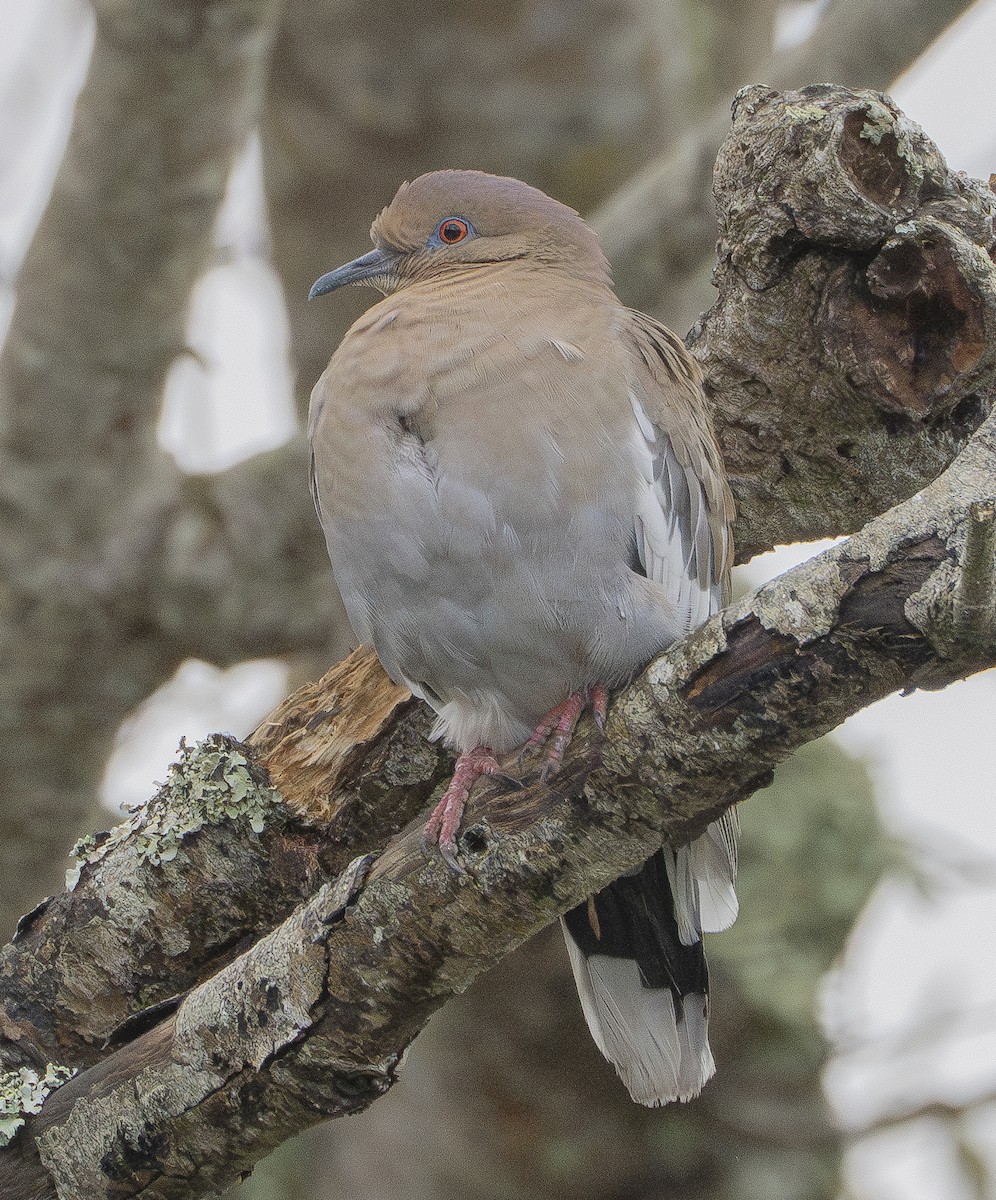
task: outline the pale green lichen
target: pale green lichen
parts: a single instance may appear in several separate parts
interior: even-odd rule
[[[875,145],[879,145],[884,137],[890,134],[895,136],[896,132],[895,118],[890,110],[874,101],[868,101],[864,106],[865,111],[868,118],[860,131],[860,137],[869,140]]]
[[[875,102],[869,102],[864,105],[867,119],[861,130],[860,136],[878,146],[886,136],[892,136],[895,141],[895,152],[898,158],[905,161],[907,174],[917,182],[923,178],[923,165],[913,138],[913,132],[917,127],[903,117],[897,118],[888,108]]]
[[[175,859],[183,839],[209,825],[217,825],[227,820],[246,819],[254,832],[261,832],[271,817],[287,815],[281,794],[254,775],[238,743],[224,735],[215,735],[189,748],[182,739],[178,759],[170,765],[167,779],[152,799],[133,810],[129,818],[107,834],[90,835],[77,842],[72,851],[76,863],[67,873],[67,888],[73,889],[85,864],[98,865],[113,849],[130,840],[140,861],[159,865]]]
[[[50,1093],[77,1074],[74,1068],[48,1063],[43,1076],[33,1069],[24,1067],[14,1070],[0,1073],[0,1147],[7,1146],[25,1122],[25,1117],[40,1112],[45,1100]]]
[[[785,112],[788,118],[795,121],[814,122],[824,120],[827,114],[825,109],[816,103],[801,103],[786,106]]]

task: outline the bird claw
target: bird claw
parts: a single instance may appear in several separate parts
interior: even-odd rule
[[[467,871],[460,864],[457,858],[457,845],[455,839],[445,845],[441,840],[438,846],[441,856],[449,868],[454,874],[461,875],[466,875]]]
[[[599,730],[604,732],[608,705],[608,689],[603,685],[597,683],[573,693],[544,716],[520,751],[520,761],[531,751],[550,742],[540,774],[540,780],[544,782],[558,771],[575,732],[579,720],[586,707],[590,707]]]
[[[458,860],[457,836],[470,793],[477,780],[483,776],[497,777],[511,787],[521,789],[525,783],[501,770],[492,748],[480,746],[460,754],[451,782],[428,818],[422,834],[422,848],[428,854],[434,845],[452,872],[462,875],[467,873]],[[580,718],[586,707],[590,707],[598,728],[604,732],[609,694],[604,685],[597,683],[573,693],[544,716],[519,752],[519,763],[531,752],[549,742],[539,778],[544,783],[559,770]]]
[[[494,773],[494,777],[499,780],[513,790],[522,790],[525,786],[524,781],[520,779],[500,771]]]
[[[423,852],[428,856],[434,848],[438,849],[440,854],[452,872],[463,876],[466,872],[456,857],[458,848],[454,835],[444,839],[440,832],[441,820],[437,820],[438,805],[423,830],[420,841]]]
[[[503,776],[493,751],[488,747],[477,747],[461,754],[457,762],[451,782],[430,815],[422,833],[422,845],[427,854],[433,845],[437,846],[441,856],[454,873],[462,875],[467,873],[458,861],[457,835],[469,795],[475,783],[483,776]]]
[[[590,686],[588,699],[595,722],[600,732],[605,732],[607,719],[609,696],[608,688],[603,684],[597,683]]]

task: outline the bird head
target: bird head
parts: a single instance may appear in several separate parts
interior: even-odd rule
[[[521,181],[476,171],[446,170],[429,173],[402,184],[392,201],[373,222],[371,231],[374,250],[320,277],[312,287],[308,298],[323,295],[349,284],[368,284],[388,294],[419,280],[430,279],[491,264],[515,261],[564,272],[573,278],[608,283],[608,265],[595,234],[573,210]]]

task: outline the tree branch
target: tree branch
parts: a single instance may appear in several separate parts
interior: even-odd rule
[[[47,1060],[89,1068],[51,1097],[0,1158],[0,1190],[6,1196],[187,1196],[230,1179],[302,1123],[361,1107],[392,1082],[397,1057],[438,1005],[542,925],[668,841],[687,840],[726,807],[763,784],[775,762],[893,689],[955,679],[996,661],[991,642],[951,636],[962,578],[979,576],[979,535],[967,531],[993,501],[996,431],[991,417],[942,476],[842,545],[765,587],[668,651],[613,703],[605,742],[586,728],[550,789],[531,781],[522,790],[480,789],[468,812],[462,846],[470,877],[458,880],[420,846],[418,815],[446,767],[445,756],[425,741],[426,713],[386,680],[365,651],[286,706],[252,738],[287,806],[275,799],[249,752],[220,740],[192,755],[131,830],[85,848],[77,886],[33,915],[1,957],[3,1066],[42,1066]],[[744,339],[730,361],[781,381],[770,395],[793,394],[781,373],[769,366],[771,321],[784,321],[802,342],[811,337],[812,307],[772,302],[804,277],[820,304],[866,301],[870,283],[886,292],[884,304],[865,306],[900,346],[917,342],[922,313],[879,262],[897,237],[926,253],[907,203],[867,207],[867,188],[896,162],[921,163],[926,184],[911,201],[964,239],[942,286],[960,297],[959,278],[971,280],[964,320],[923,346],[922,392],[870,370],[839,396],[859,413],[905,406],[898,423],[856,419],[857,438],[881,444],[920,425],[940,430],[941,456],[950,456],[967,435],[950,432],[950,405],[971,394],[977,417],[991,386],[993,281],[976,249],[992,243],[982,189],[948,190],[928,144],[909,134],[881,98],[818,92],[777,99],[764,90],[746,95],[719,177],[745,170],[744,146],[755,133],[762,147],[781,129],[786,140],[755,159],[758,224],[731,204],[725,234],[723,288],[740,289],[744,328],[756,332],[753,363]],[[775,164],[807,172],[820,163],[854,181],[850,221],[860,234],[835,247],[802,197],[838,196],[825,186],[791,188]],[[384,847],[351,908],[325,886],[350,858]],[[742,537],[759,545],[774,516],[745,469],[737,474],[747,518]],[[711,372],[730,368],[721,334],[734,324],[721,313],[696,343]],[[164,1005],[123,1025],[107,1058],[102,1043],[136,1008]],[[923,279],[913,252],[902,283]],[[881,493],[899,489],[910,474],[892,473]],[[839,151],[857,137],[858,166]],[[255,930],[286,922],[254,946]],[[985,344],[965,337],[976,318]],[[822,380],[843,368],[818,362]],[[786,205],[764,205],[767,194],[787,196]],[[302,889],[315,895],[291,914]],[[943,230],[935,245],[956,244]]]
[[[727,135],[731,93],[725,96],[678,143],[631,178],[593,214],[592,219],[610,259],[622,295],[630,305],[663,315],[667,321],[684,328],[674,307],[677,283],[698,276],[712,258],[715,229],[709,202],[713,166],[719,147]],[[777,53],[754,75],[778,89],[798,88],[810,83],[833,80],[855,87],[886,89],[940,34],[970,6],[971,0],[907,0],[883,6],[874,0],[839,0],[829,6],[812,36],[801,46]]]
[[[470,878],[456,877],[421,847],[418,820],[386,846],[361,889],[350,875],[351,907],[327,885],[266,938],[183,999],[177,1012],[56,1092],[0,1166],[4,1195],[172,1196],[222,1185],[301,1124],[361,1108],[392,1083],[400,1054],[437,1007],[536,930],[666,842],[691,838],[724,808],[761,786],[778,760],[866,704],[927,677],[955,678],[996,662],[996,649],[975,647],[971,657],[956,662],[939,653],[931,634],[952,607],[971,506],[991,497],[996,470],[996,418],[991,418],[952,468],[920,495],[871,523],[862,533],[762,589],[662,655],[611,707],[606,742],[587,728],[552,787],[535,782],[516,792],[493,787],[476,796],[466,817],[463,849]],[[119,878],[149,829],[142,823],[117,847],[91,864],[92,872]],[[374,726],[379,738],[410,716],[397,694]],[[41,1193],[42,1163],[61,1190]],[[366,685],[384,687],[373,672]]]
[[[691,349],[702,361],[741,518],[735,534],[746,557],[772,545],[847,533],[924,485],[948,464],[991,406],[996,346],[996,273],[994,265],[996,198],[988,187],[948,170],[934,144],[883,95],[822,86],[781,94],[756,85],[739,93],[731,133],[717,158],[715,195],[720,229],[717,302],[690,334]]]

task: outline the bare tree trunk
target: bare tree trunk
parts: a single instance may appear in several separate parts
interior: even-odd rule
[[[97,33],[90,73],[78,103],[75,129],[49,205],[20,274],[16,307],[0,363],[0,493],[6,521],[2,544],[3,608],[0,614],[0,789],[4,812],[0,851],[0,929],[7,931],[30,900],[57,886],[64,870],[66,847],[93,817],[95,792],[116,726],[129,710],[162,681],[184,651],[176,640],[149,630],[147,586],[162,567],[164,514],[178,499],[180,478],[154,443],[165,371],[183,347],[183,318],[189,291],[209,252],[212,221],[232,162],[252,126],[262,64],[277,14],[277,0],[191,1],[167,6],[140,0],[128,4],[96,3]]]

